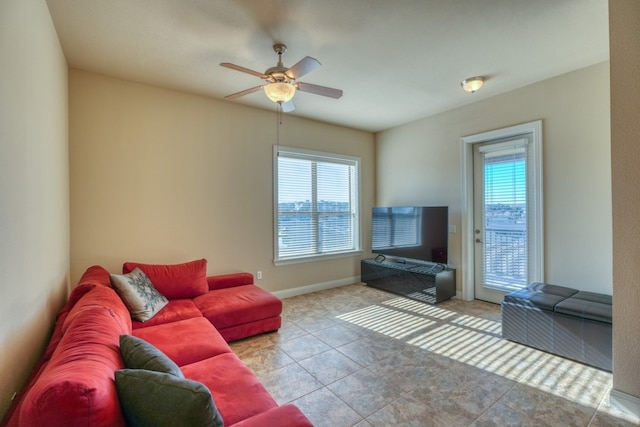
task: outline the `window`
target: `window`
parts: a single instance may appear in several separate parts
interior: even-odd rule
[[[274,150],[275,185],[274,194],[275,225],[274,240],[276,264],[305,260],[321,257],[356,253],[360,251],[359,208],[359,159],[355,157],[276,146]]]

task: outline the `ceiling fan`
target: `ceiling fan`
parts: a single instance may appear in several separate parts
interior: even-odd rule
[[[317,60],[308,56],[305,57],[290,68],[284,66],[282,60],[282,56],[287,50],[286,44],[273,44],[273,49],[278,55],[278,62],[276,66],[268,69],[263,73],[230,63],[220,63],[221,66],[256,76],[266,81],[266,84],[258,86],[225,96],[225,99],[234,99],[263,89],[268,98],[281,105],[282,111],[287,112],[293,111],[295,108],[292,98],[297,90],[324,96],[336,99],[340,98],[343,94],[342,90],[327,87],[308,83],[298,82],[299,78],[321,67],[321,63]]]

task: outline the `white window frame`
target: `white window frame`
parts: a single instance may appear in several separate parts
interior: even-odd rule
[[[343,154],[323,152],[311,150],[275,145],[273,149],[273,170],[274,176],[273,205],[274,265],[281,265],[337,258],[362,254],[361,233],[361,158]],[[317,253],[292,257],[281,257],[279,251],[279,232],[278,228],[279,220],[279,211],[278,207],[279,197],[279,184],[278,157],[280,153],[293,158],[297,157],[310,160],[314,158],[331,162],[342,163],[348,162],[354,164],[356,169],[356,190],[355,201],[352,201],[353,231],[352,229],[353,249],[349,250],[324,253]]]

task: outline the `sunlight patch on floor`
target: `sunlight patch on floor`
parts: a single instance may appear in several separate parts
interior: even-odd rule
[[[378,306],[371,306],[353,312],[337,316],[338,319],[351,323],[388,336],[394,338],[401,339],[435,324],[434,321],[395,310]]]
[[[383,305],[393,307],[431,317],[444,320],[456,315],[456,313],[417,301],[405,298],[396,298],[382,303]]]
[[[445,324],[435,329],[426,332],[412,338],[408,343],[458,361],[510,379],[517,380],[545,357],[544,353],[510,342],[494,336],[449,324]]]
[[[564,397],[568,397],[572,400],[581,404],[592,406],[600,404],[597,398],[607,391],[611,385],[611,374],[592,367],[571,361],[551,354],[544,364],[538,365],[522,382],[527,385],[554,394]]]
[[[468,315],[459,315],[456,319],[452,320],[452,324],[453,323],[470,328],[483,331],[489,333],[500,335],[502,332],[501,323]]]
[[[611,374],[606,372],[546,353],[539,350],[518,344],[501,338],[501,323],[441,308],[405,298],[400,297],[335,317],[341,320],[393,338],[405,340],[406,343],[486,371],[565,398],[570,397],[573,401],[597,408],[603,395],[611,385]]]

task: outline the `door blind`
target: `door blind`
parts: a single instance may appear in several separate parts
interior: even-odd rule
[[[529,213],[527,183],[527,139],[520,139],[479,147],[483,157],[484,184],[483,223],[483,282],[486,287],[504,291],[519,289],[526,285],[528,280],[528,247],[527,234]]]

